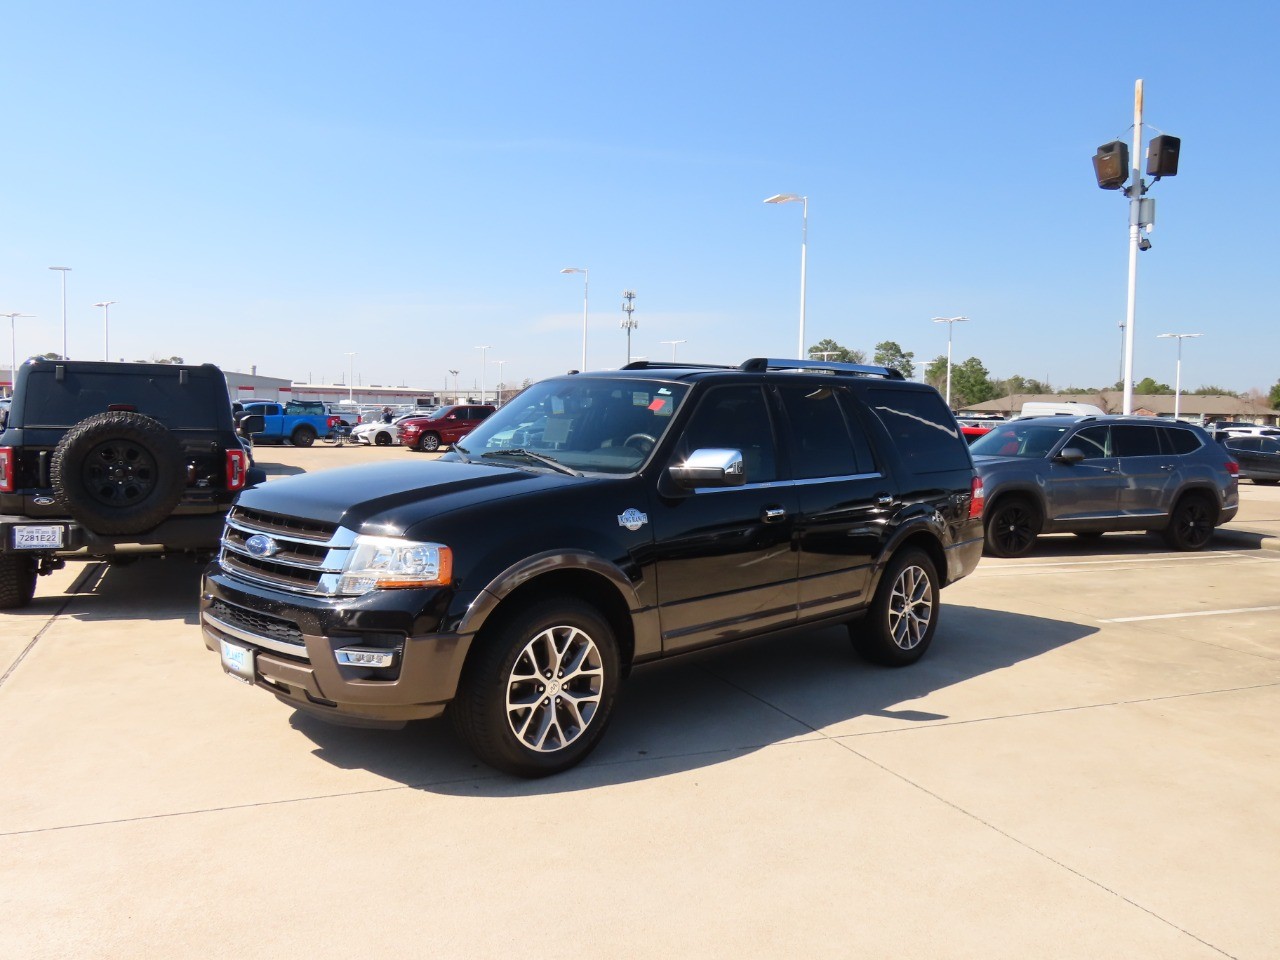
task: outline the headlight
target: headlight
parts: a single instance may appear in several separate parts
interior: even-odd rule
[[[410,541],[398,538],[365,536],[357,536],[348,556],[347,564],[338,586],[338,593],[346,595],[360,595],[375,589],[407,589],[446,585],[451,581],[452,557],[450,548],[441,544]]]

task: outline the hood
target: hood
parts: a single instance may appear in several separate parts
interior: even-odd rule
[[[592,481],[555,472],[536,472],[512,467],[436,460],[421,462],[405,461],[334,469],[266,482],[241,494],[237,503],[250,509],[338,524],[355,531],[369,526],[382,529],[364,532],[399,533],[413,524],[436,515],[488,501]]]

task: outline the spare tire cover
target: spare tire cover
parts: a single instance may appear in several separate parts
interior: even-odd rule
[[[175,436],[158,420],[134,412],[112,411],[89,417],[69,429],[55,449],[50,474],[57,500],[66,507],[69,514],[89,529],[105,536],[148,532],[168,517],[182,496],[187,481],[182,450]]]

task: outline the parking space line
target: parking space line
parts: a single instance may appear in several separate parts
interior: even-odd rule
[[[1096,560],[1071,560],[1048,562],[1010,564],[1018,569],[1045,567],[1104,565],[1122,563],[1165,563],[1173,561],[1200,561],[1224,558],[1242,558],[1244,554],[1233,552],[1216,552],[1218,553],[1164,555],[1152,557],[1139,557]]]
[[[1102,623],[1123,623],[1145,621],[1175,619],[1248,613],[1280,611],[1280,604],[1267,606],[1244,608],[1235,608],[1219,610],[1186,612],[1104,619],[1096,621]]]

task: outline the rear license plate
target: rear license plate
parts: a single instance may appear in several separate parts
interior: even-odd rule
[[[65,527],[58,525],[15,525],[13,529],[13,549],[37,549],[60,548],[65,547]]]
[[[224,640],[220,640],[222,666],[226,672],[235,678],[249,684],[253,684],[255,680],[254,650]]]

